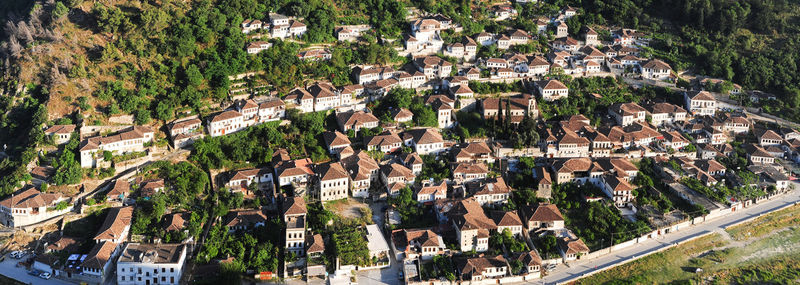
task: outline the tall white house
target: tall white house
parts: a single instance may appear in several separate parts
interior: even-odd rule
[[[117,263],[117,284],[124,285],[178,284],[180,283],[187,252],[186,245],[182,244],[151,244],[129,243],[122,252]]]

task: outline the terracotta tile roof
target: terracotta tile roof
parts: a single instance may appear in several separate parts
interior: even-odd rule
[[[47,246],[47,250],[54,251],[59,251],[72,252],[78,249],[83,240],[79,238],[74,237],[62,236],[57,240]]]
[[[107,194],[108,197],[119,197],[120,195],[124,196],[130,192],[130,185],[128,181],[124,179],[116,179],[112,188]]]
[[[387,178],[402,177],[407,181],[414,181],[415,176],[411,170],[404,166],[400,164],[396,163],[392,163],[380,166],[381,171]]]
[[[406,134],[410,135],[416,144],[424,144],[441,143],[445,142],[438,130],[434,128],[426,128],[424,129],[415,129],[407,131],[406,130]]]
[[[564,219],[560,211],[555,204],[541,203],[537,205],[531,205],[526,208],[529,216],[528,221],[550,222],[551,221],[563,221]]]
[[[522,221],[515,211],[491,211],[491,216],[494,221],[498,227],[503,226],[521,226],[523,225]]]
[[[133,214],[133,209],[132,205],[127,207],[115,208],[110,209],[103,223],[94,239],[97,240],[106,240],[125,239],[125,229],[130,226]]]
[[[646,108],[649,113],[654,114],[661,114],[666,113],[670,114],[679,113],[687,113],[687,111],[683,108],[679,106],[668,103],[657,103],[649,105]]]
[[[426,56],[422,57],[418,57],[414,59],[415,64],[423,68],[429,68],[435,66],[451,66],[453,65],[449,62],[444,60],[437,56]]]
[[[568,89],[566,85],[565,85],[561,82],[557,80],[546,80],[548,81],[543,81],[539,82],[539,86],[544,86],[542,90],[557,90]]]
[[[450,88],[451,93],[456,94],[454,95],[467,94],[474,94],[474,93],[467,85],[461,84],[460,85],[453,87]]]
[[[352,180],[357,181],[366,180],[371,178],[373,171],[377,171],[380,167],[376,161],[370,157],[366,151],[360,150],[359,151],[348,157],[341,159],[340,161],[348,172]]]
[[[634,188],[631,184],[624,180],[622,180],[613,175],[608,175],[604,177],[606,183],[610,186],[612,191],[630,191],[634,189]]]
[[[350,141],[348,137],[344,134],[338,131],[332,131],[334,132],[327,131],[323,133],[323,138],[325,142],[325,143],[328,147],[346,145],[350,145]]]
[[[714,101],[715,101],[715,98],[709,92],[705,91],[692,91],[686,94],[691,100],[693,100]]]
[[[583,157],[581,158],[571,158],[563,160],[558,160],[553,164],[553,168],[559,173],[563,173],[581,171],[587,171],[591,167],[592,163],[590,158]]]
[[[528,65],[532,67],[537,66],[549,66],[550,63],[547,60],[540,56],[535,56],[529,63]]]
[[[60,194],[43,193],[31,186],[29,186],[19,191],[4,200],[0,201],[0,205],[10,209],[13,208],[37,208],[51,205],[52,203],[61,198]]]
[[[488,173],[489,171],[485,164],[481,163],[467,162],[463,162],[457,164],[453,171],[454,174],[457,173],[473,174]]]
[[[309,167],[312,163],[311,159],[305,158],[307,159],[289,160],[280,161],[275,165],[276,172],[278,177],[287,177],[303,175],[313,175],[314,173]]]
[[[243,116],[238,111],[232,110],[228,110],[213,116],[211,120],[211,122],[218,122],[231,119]]]
[[[321,253],[325,250],[323,237],[319,234],[312,235],[308,242],[309,246],[306,251],[307,254],[317,253]]]
[[[397,134],[389,133],[382,134],[365,138],[365,145],[370,146],[374,146],[378,147],[385,146],[390,146],[398,143],[402,143],[402,140]]]
[[[709,159],[711,160],[696,160],[693,164],[705,172],[714,173],[712,172],[722,171],[727,169],[725,166],[713,159]]]
[[[440,94],[438,95],[429,95],[429,96],[425,98],[425,104],[431,104],[437,101],[441,101],[441,102],[449,104],[452,104],[456,101],[452,98],[451,98],[447,95]]]
[[[428,195],[432,194],[435,196],[445,195],[446,196],[448,188],[446,183],[443,181],[437,185],[433,184],[428,186],[420,187],[417,193],[417,195]]]
[[[400,120],[405,118],[409,118],[409,119],[413,117],[413,113],[409,110],[405,108],[396,108],[392,113],[392,118],[395,120]]]
[[[42,166],[37,166],[32,169],[30,173],[34,178],[38,178],[44,180],[49,180],[50,177],[55,174],[55,168],[54,168],[50,166],[40,167]]]
[[[368,123],[377,122],[380,120],[371,113],[368,113],[361,111],[356,112],[350,111],[348,112],[344,112],[336,114],[337,119],[340,124],[347,125],[363,125]]]
[[[240,225],[246,225],[250,226],[259,223],[266,223],[267,219],[266,215],[260,210],[241,210],[239,211],[231,211],[225,216],[225,220],[224,225],[228,227],[232,227]]]
[[[516,259],[521,262],[525,266],[541,266],[542,264],[542,260],[538,253],[535,250],[527,252],[521,253],[520,252]]]
[[[509,108],[512,110],[527,110],[531,104],[535,104],[535,100],[531,100],[532,96],[525,94],[506,98],[509,99]],[[499,110],[500,104],[502,101],[504,112],[506,108],[506,102],[500,98],[486,98],[481,101],[481,106],[484,111],[489,110]]]
[[[194,118],[190,119],[181,121],[173,122],[171,126],[170,125],[170,130],[171,132],[176,129],[180,129],[193,126],[202,124],[201,120],[197,118]]]
[[[485,183],[483,183],[474,195],[476,196],[483,195],[501,194],[510,193],[511,189],[504,181],[503,177],[497,177],[495,178],[490,178],[486,179]]]
[[[784,139],[774,131],[772,130],[767,130],[759,129],[754,131],[756,137],[762,140],[766,139],[767,140],[776,140],[781,141]]]
[[[415,152],[410,152],[412,153],[405,153],[401,154],[401,158],[403,162],[404,165],[411,165],[422,164],[424,163],[422,159],[419,155],[419,154]]]
[[[666,63],[660,60],[656,59],[652,59],[645,63],[642,67],[642,68],[660,70],[671,70],[671,67]]]
[[[64,134],[71,133],[75,131],[76,125],[55,125],[45,130],[45,134]]]
[[[284,216],[303,215],[307,214],[306,204],[304,198],[297,196],[289,197],[285,198],[283,206],[283,212]]]
[[[615,103],[608,108],[613,112],[619,114],[623,116],[635,115],[639,112],[646,112],[646,109],[635,103]]]
[[[117,246],[117,244],[107,241],[103,242],[97,243],[87,255],[87,256],[84,260],[80,265],[80,267],[101,270],[103,270],[108,262],[111,258],[113,253]]]
[[[668,131],[662,132],[663,136],[664,136],[665,140],[673,143],[682,142],[688,143],[689,141],[676,131],[672,130],[674,131]]]
[[[458,228],[463,231],[466,230],[493,230],[497,227],[493,220],[487,217],[479,203],[473,196],[459,201],[455,204],[453,209],[448,212],[448,216],[453,220]]]
[[[181,212],[177,213],[168,214],[165,218],[165,231],[169,232],[172,231],[180,231],[184,229],[191,217],[191,212]]]
[[[238,170],[235,171],[232,176],[229,180],[236,180],[251,179],[254,177],[264,175],[270,173],[271,173],[270,169],[265,167],[266,168],[254,168]]]
[[[100,145],[113,143],[125,140],[131,140],[135,139],[144,138],[144,135],[148,133],[152,134],[153,132],[152,128],[145,126],[134,126],[114,135],[103,137],[92,137],[85,140],[81,143],[80,151],[97,149]]]
[[[345,170],[341,163],[337,162],[333,163],[328,163],[320,165],[318,169],[319,176],[321,181],[326,181],[331,180],[349,178],[348,174]]]
[[[423,247],[442,247],[443,245],[439,243],[440,236],[433,231],[428,229],[424,230],[413,230],[415,229],[407,230],[402,230],[405,234],[405,245],[406,245],[412,241],[419,243]]]
[[[285,104],[281,99],[277,98],[271,98],[259,104],[259,109],[275,108],[283,106],[285,106]]]
[[[336,88],[329,83],[325,82],[318,82],[308,88],[309,93],[316,99],[320,98],[337,97],[336,93]]]
[[[476,275],[481,276],[485,270],[489,268],[493,268],[508,267],[507,262],[501,255],[494,257],[480,257],[464,259],[457,259],[457,262],[456,262],[458,270],[461,274],[471,276]]]
[[[304,100],[313,100],[313,95],[304,89],[300,88],[296,88],[292,90],[288,93],[288,95],[283,99],[288,100],[301,102]]]

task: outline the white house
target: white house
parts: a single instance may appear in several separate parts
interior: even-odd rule
[[[543,81],[537,83],[538,90],[543,99],[547,101],[552,101],[568,97],[569,90],[566,85],[561,82],[557,80],[549,80]]]
[[[215,137],[237,132],[244,129],[246,126],[244,122],[244,118],[240,112],[233,110],[228,110],[217,114],[208,119],[208,129],[210,136]]]
[[[715,114],[717,107],[717,103],[715,99],[712,94],[706,91],[690,91],[684,93],[684,97],[687,109],[691,113],[698,115],[708,115],[712,116]]]
[[[180,284],[180,280],[182,275],[187,252],[186,244],[152,244],[130,243],[126,245],[119,258],[116,265],[117,284],[124,285],[176,284]]]
[[[98,136],[89,138],[81,142],[80,148],[81,160],[81,166],[84,168],[96,167],[98,163],[104,161],[103,154],[106,150],[114,155],[118,155],[130,152],[140,152],[145,150],[145,144],[153,141],[154,133],[153,129],[147,126],[134,126],[114,135],[103,137]]]

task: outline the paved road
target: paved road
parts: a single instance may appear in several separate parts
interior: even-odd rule
[[[571,280],[576,277],[595,271],[601,271],[609,268],[609,266],[629,260],[634,256],[638,256],[658,250],[674,243],[683,241],[704,234],[721,230],[725,227],[750,218],[771,212],[788,204],[793,204],[800,201],[800,191],[796,190],[781,196],[719,218],[671,233],[656,239],[652,239],[630,247],[595,259],[574,261],[570,263],[569,267],[561,265],[548,276],[544,278],[544,283],[551,284],[557,284]],[[800,185],[796,183],[796,187]]]
[[[54,277],[48,280],[43,279],[35,276],[27,275],[27,269],[20,267],[16,267],[16,264],[22,260],[18,259],[14,259],[7,255],[5,259],[0,264],[0,274],[13,279],[17,280],[26,284],[36,284],[57,285],[61,285],[74,284],[61,280],[57,279]]]

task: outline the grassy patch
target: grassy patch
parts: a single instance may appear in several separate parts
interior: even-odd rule
[[[726,235],[713,234],[682,245],[597,274],[577,281],[576,284],[694,284],[710,281],[714,284],[791,284],[800,282],[800,265],[797,261],[800,257],[800,228],[794,227],[799,223],[796,217],[800,212],[800,207],[794,206],[759,218],[755,220],[729,229],[730,239]],[[702,268],[702,272],[694,273],[695,268]]]
[[[626,284],[619,281],[630,281],[634,283],[644,283],[667,282],[667,280],[678,280],[690,278],[694,275],[681,267],[688,267],[692,256],[719,246],[724,246],[726,243],[719,234],[712,234],[684,244],[678,247],[666,250],[662,252],[653,254],[633,262],[618,266],[614,268],[580,280],[576,284]]]
[[[800,224],[800,206],[794,206],[766,215],[749,222],[732,227],[727,230],[735,240],[744,240],[750,238],[760,237],[771,233],[775,231],[786,227]]]

